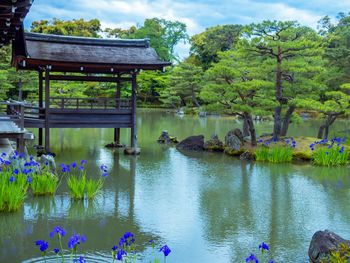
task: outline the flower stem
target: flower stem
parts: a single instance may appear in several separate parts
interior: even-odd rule
[[[61,252],[62,262],[64,262],[63,245],[62,247],[61,236],[62,235],[58,234],[58,238],[60,246]]]

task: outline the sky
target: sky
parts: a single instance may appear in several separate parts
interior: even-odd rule
[[[25,20],[25,27],[29,30],[31,22],[36,20],[58,18],[64,20],[77,19],[81,18],[88,19],[98,18],[101,22],[102,28],[108,27],[113,28],[118,27],[127,28],[133,25],[142,24],[145,19],[156,17],[174,21],[180,21],[186,24],[189,36],[199,33],[212,26],[227,24],[243,24],[256,23],[265,20],[297,20],[301,24],[316,28],[318,20],[327,15],[335,18],[339,12],[350,12],[350,0],[221,0],[219,1],[213,0],[122,0],[35,0]],[[180,57],[187,57],[189,50],[189,44],[182,43],[177,46],[176,50]]]

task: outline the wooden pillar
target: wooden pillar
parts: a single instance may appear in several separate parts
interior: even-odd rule
[[[116,108],[120,108],[120,102],[121,101],[117,100],[121,98],[121,82],[119,78],[120,76],[118,75],[117,87],[116,94]],[[120,128],[115,128],[114,131],[114,142],[116,145],[120,144]]]
[[[132,72],[132,118],[131,137],[131,147],[135,152],[136,154],[137,150],[137,125],[136,120],[137,100],[136,102],[137,96],[136,94],[137,90],[137,79],[136,77],[137,75],[135,71],[133,74]]]
[[[50,85],[49,74],[49,70],[47,67],[45,70],[45,151],[47,151],[48,152],[50,148],[50,136],[49,123],[49,119],[50,109],[49,111],[50,105],[49,99],[50,97]]]
[[[41,70],[38,72],[39,76],[39,95],[38,93],[39,98],[38,102],[39,110],[39,119],[40,117],[40,113],[42,113],[43,112],[39,109],[43,107],[43,72]],[[43,130],[44,129],[40,128],[38,130],[38,145],[43,145]]]

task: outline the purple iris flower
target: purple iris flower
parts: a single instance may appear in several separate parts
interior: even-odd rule
[[[59,226],[55,226],[53,229],[53,231],[49,233],[50,238],[53,238],[56,232],[59,236],[64,237],[65,235],[65,230]]]
[[[171,249],[166,245],[162,246],[164,247],[161,247],[159,251],[162,252],[163,252],[164,256],[166,257],[171,253]]]
[[[45,252],[48,248],[48,242],[47,242],[44,240],[39,240],[35,241],[35,243],[39,248],[41,252]]]

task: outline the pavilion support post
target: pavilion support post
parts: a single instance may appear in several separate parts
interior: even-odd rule
[[[136,79],[137,73],[133,71],[132,76],[132,94],[131,107],[132,111],[131,126],[131,147],[125,149],[125,153],[127,154],[131,154],[135,155],[140,154],[140,148],[138,148],[137,139],[137,124],[136,119],[137,101],[137,77]]]
[[[45,70],[45,151],[48,152],[50,148],[50,134],[49,125],[50,103],[49,99],[50,97],[50,84],[49,73],[49,69],[48,66]]]
[[[119,78],[117,82],[116,99],[116,108],[119,109],[120,107],[121,90],[121,82]],[[114,141],[115,145],[120,145],[120,128],[115,128],[114,131]]]
[[[38,103],[39,109],[39,119],[40,117],[42,112],[40,108],[44,107],[43,106],[43,72],[41,71],[38,72],[39,78],[39,95],[38,93],[39,99]],[[38,130],[38,145],[42,146],[43,144],[43,130],[44,129],[40,128]]]

